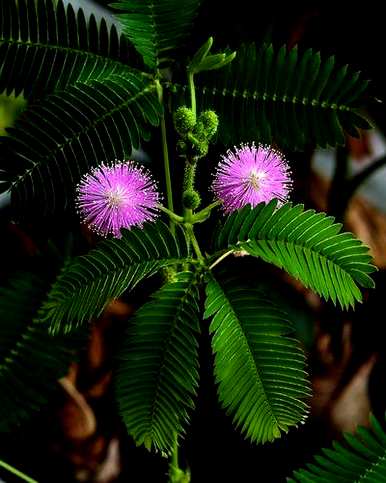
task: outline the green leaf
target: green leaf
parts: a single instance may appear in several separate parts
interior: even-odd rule
[[[155,85],[141,75],[131,73],[124,76],[112,76],[101,81],[93,81],[88,84],[77,83],[63,91],[51,94],[41,99],[25,111],[13,128],[8,130],[8,136],[0,139],[2,170],[0,177],[2,191],[10,188],[14,207],[21,214],[39,210],[41,215],[65,209],[73,201],[75,187],[82,175],[101,162],[109,162],[115,159],[123,159],[130,154],[133,148],[138,148],[142,139],[149,139],[149,128],[158,124],[162,109],[155,91]]]
[[[260,291],[249,287],[237,280],[220,282],[211,275],[206,289],[205,318],[213,317],[209,330],[213,335],[212,346],[215,357],[215,374],[221,403],[233,417],[235,423],[248,438],[257,443],[264,443],[279,437],[282,431],[287,432],[289,428],[303,422],[308,412],[308,407],[305,401],[310,395],[310,387],[305,370],[305,357],[296,340],[292,337],[293,329],[285,314],[268,300]]]
[[[67,373],[70,362],[75,359],[75,350],[79,348],[81,340],[63,336],[57,337],[50,336],[46,328],[34,321],[38,310],[49,289],[49,282],[34,274],[25,272],[15,275],[5,287],[0,288],[0,431],[8,431],[38,410],[47,403],[50,396],[57,387],[56,380]]]
[[[285,47],[275,50],[272,45],[264,45],[259,48],[253,44],[242,46],[231,64],[220,71],[200,75],[196,80],[197,103],[199,110],[214,109],[221,118],[220,136],[225,145],[241,142],[253,141],[301,150],[310,145],[333,146],[345,143],[344,131],[356,132],[356,128],[370,128],[368,123],[358,109],[364,106],[368,83],[358,72],[354,72],[346,66],[342,68],[336,66],[334,56],[322,61],[319,53],[309,49],[302,54],[295,48],[288,51]],[[183,99],[178,99],[178,104],[186,104],[189,93],[188,86],[180,87],[176,85],[177,93],[182,94]]]
[[[194,406],[194,399],[198,384],[198,350],[197,335],[199,331],[199,298],[196,276],[189,272],[182,272],[176,275],[175,280],[169,282],[153,295],[152,300],[139,309],[130,325],[119,356],[119,363],[116,381],[116,394],[121,413],[129,433],[137,444],[143,444],[149,449],[153,448],[170,454],[176,435],[183,433],[189,420],[189,413]]]
[[[41,321],[49,321],[52,332],[63,331],[67,332],[99,315],[111,300],[118,297],[126,290],[132,290],[141,280],[154,274],[161,268],[183,261],[188,255],[188,250],[182,230],[178,229],[175,237],[163,222],[160,221],[154,224],[148,223],[142,228],[134,228],[130,231],[123,229],[121,238],[103,241],[86,255],[75,258],[58,278],[54,284],[39,315]]]
[[[5,0],[0,3],[0,92],[6,90],[8,94],[15,89],[16,96],[22,92],[27,97],[40,97],[43,92],[51,92],[55,89],[63,89],[77,81],[87,82],[91,79],[100,79],[112,74],[122,74],[130,70],[126,65],[129,50],[127,42],[124,37],[120,37],[115,27],[108,28],[105,19],[97,22],[93,14],[87,18],[82,9],[75,11],[70,3],[65,7],[62,0]]]
[[[386,433],[375,417],[370,415],[371,428],[359,427],[355,435],[345,434],[345,441],[343,444],[334,442],[332,448],[322,450],[322,454],[315,456],[315,463],[306,465],[307,469],[296,470],[292,478],[286,480],[291,483],[323,483],[327,482],[332,483],[380,483],[386,480]]]
[[[143,57],[145,64],[153,69],[158,68],[165,62],[169,61],[171,56],[175,55],[175,50],[181,47],[187,36],[200,4],[200,0],[121,0],[111,5],[121,12],[117,17],[121,23],[125,34]]]
[[[362,296],[358,286],[373,288],[375,284],[369,274],[377,270],[372,264],[368,248],[350,233],[341,231],[342,225],[334,223],[334,218],[323,213],[317,213],[313,210],[304,210],[304,206],[287,203],[279,208],[276,199],[267,204],[261,203],[252,209],[249,205],[231,214],[217,235],[217,249],[232,248],[236,250],[243,250],[283,269],[327,300],[331,299],[335,304],[337,300],[344,309],[354,305],[356,301],[361,301]]]

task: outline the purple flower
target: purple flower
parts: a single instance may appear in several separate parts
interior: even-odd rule
[[[281,154],[270,147],[251,144],[253,145],[242,145],[234,151],[229,150],[218,165],[212,187],[216,197],[222,201],[225,212],[230,213],[248,204],[254,207],[261,202],[268,202],[274,198],[278,199],[282,202],[286,201],[291,185],[290,171],[287,163]]]
[[[143,168],[136,165],[131,161],[108,166],[103,164],[83,177],[78,187],[77,206],[86,223],[95,231],[104,236],[110,233],[117,238],[121,237],[120,229],[125,228],[129,229],[134,226],[141,226],[144,222],[153,220],[157,215],[157,206],[160,196],[156,189],[156,185],[147,171]]]

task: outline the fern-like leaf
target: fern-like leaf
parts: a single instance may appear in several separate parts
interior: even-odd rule
[[[47,328],[33,321],[49,287],[49,283],[36,275],[29,273],[21,273],[11,279],[8,285],[0,289],[0,431],[7,431],[41,408],[47,402],[49,397],[55,390],[57,379],[65,375],[71,362],[75,357],[75,350],[80,347],[81,338],[77,339],[62,336],[54,337],[48,334]]]
[[[305,357],[297,342],[293,337],[293,329],[285,314],[275,306],[258,290],[248,287],[236,280],[220,282],[211,275],[206,290],[205,318],[213,317],[209,330],[213,335],[212,347],[215,354],[215,372],[221,404],[232,414],[236,425],[254,442],[263,443],[279,437],[282,431],[287,432],[289,428],[303,421],[308,413],[308,408],[305,401],[310,395],[310,387],[305,370]]]
[[[140,144],[141,139],[148,139],[150,135],[149,127],[158,124],[162,109],[157,97],[154,84],[140,75],[131,73],[124,76],[112,76],[101,81],[93,81],[87,84],[78,83],[64,91],[51,94],[41,99],[23,114],[14,127],[8,130],[8,136],[0,139],[2,154],[2,190],[11,189],[12,201],[15,208],[24,213],[28,209],[39,209],[41,214],[52,212],[58,209],[64,209],[73,197],[74,188],[82,175],[100,162],[109,162],[115,159],[122,159]]]
[[[344,435],[345,441],[342,443],[334,442],[332,448],[322,450],[322,454],[315,456],[315,463],[310,463],[306,465],[307,469],[302,469],[294,472],[293,478],[286,479],[290,483],[380,483],[386,481],[386,433],[375,417],[370,415],[371,428],[358,427],[355,436],[348,433]]]
[[[199,331],[199,318],[198,293],[196,276],[189,272],[180,272],[175,279],[164,286],[136,314],[130,326],[120,353],[116,387],[117,398],[121,413],[129,433],[138,444],[144,444],[148,449],[152,447],[165,453],[170,453],[176,436],[182,434],[189,419],[189,412],[194,406],[193,400],[198,384],[198,345],[196,337]]]
[[[188,248],[182,230],[178,229],[175,237],[163,222],[159,221],[155,224],[149,223],[142,228],[134,228],[130,231],[123,229],[121,238],[102,241],[99,246],[86,255],[75,258],[55,282],[40,313],[40,319],[49,321],[52,332],[61,331],[69,331],[73,328],[99,315],[111,300],[121,295],[124,291],[133,289],[140,281],[156,272],[161,268],[179,262],[187,258]]]
[[[225,145],[242,141],[256,141],[269,144],[275,143],[281,146],[300,150],[307,146],[315,144],[324,147],[330,145],[344,144],[344,131],[358,137],[357,128],[370,128],[369,124],[363,117],[358,109],[363,107],[368,81],[363,79],[358,72],[354,72],[346,66],[341,67],[337,65],[333,56],[323,61],[319,53],[309,49],[301,55],[296,48],[288,50],[284,46],[277,51],[270,45],[259,48],[252,44],[242,46],[233,62],[223,69],[197,76],[197,101],[200,109],[213,108],[221,117],[221,128],[220,133]],[[188,87],[183,89],[188,94]]]
[[[128,52],[128,44],[124,37],[120,37],[115,26],[108,28],[105,19],[98,23],[92,14],[88,19],[80,8],[76,13],[70,3],[65,7],[62,0],[1,0],[0,5],[0,92],[5,90],[9,93],[14,90],[17,95],[22,92],[26,97],[39,96],[44,92],[64,88],[78,81],[86,82],[91,79],[99,79],[112,74],[122,74],[130,69],[126,66]]]
[[[323,213],[317,213],[313,210],[304,210],[303,204],[294,206],[289,202],[277,208],[277,199],[267,204],[262,203],[252,209],[248,206],[230,215],[217,237],[217,248],[232,248],[238,250],[245,250],[250,254],[282,268],[327,300],[338,301],[344,309],[354,305],[356,301],[361,301],[362,296],[358,286],[372,288],[375,284],[369,274],[377,269],[372,265],[368,249],[360,240],[354,238],[351,233],[341,232],[342,225],[334,223],[334,218]]]
[[[201,0],[121,0],[111,5],[121,12],[117,16],[122,25],[124,32],[142,56],[146,65],[153,69],[160,67],[165,61],[169,61],[173,51],[180,47],[188,34],[193,20],[195,16]]]

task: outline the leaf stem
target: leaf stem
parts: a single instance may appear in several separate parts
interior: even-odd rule
[[[223,260],[231,254],[233,253],[233,250],[229,250],[223,254],[212,263],[209,267],[210,271],[211,270],[217,265],[223,261]]]
[[[192,224],[201,222],[206,220],[212,210],[217,207],[221,205],[221,201],[217,200],[193,215],[191,220]]]
[[[29,483],[38,483],[37,480],[35,480],[18,470],[12,466],[1,460],[0,461],[0,467],[2,467],[11,473],[17,476],[21,479]]]

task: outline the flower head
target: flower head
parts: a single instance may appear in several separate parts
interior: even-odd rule
[[[125,228],[129,229],[134,226],[141,226],[144,222],[153,220],[157,214],[157,206],[160,196],[156,189],[156,185],[147,171],[143,168],[136,165],[131,161],[108,166],[103,164],[83,177],[78,187],[77,206],[86,223],[95,231],[104,236],[110,233],[117,238],[121,237],[120,229]]]
[[[233,151],[229,150],[218,165],[212,187],[215,194],[223,203],[225,212],[229,213],[248,204],[254,207],[261,202],[268,202],[274,198],[278,198],[282,202],[286,200],[291,186],[290,172],[286,161],[279,153],[270,147],[250,145],[243,145]]]

